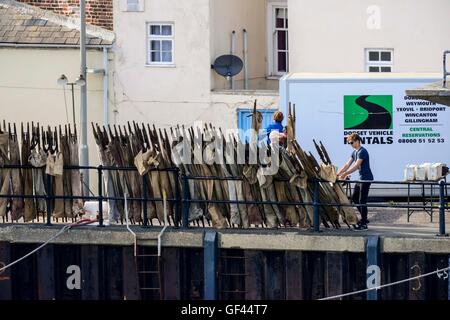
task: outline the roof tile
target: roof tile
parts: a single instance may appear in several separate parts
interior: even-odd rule
[[[77,38],[67,38],[66,43],[67,44],[78,44],[79,39]]]
[[[26,26],[26,30],[29,31],[37,31],[38,29],[38,27],[36,26],[32,26],[24,24]]]
[[[48,38],[52,36],[53,32],[49,31],[41,31],[40,33],[40,37],[44,38]]]
[[[6,37],[5,40],[5,42],[11,43],[15,43],[19,41],[19,37]]]
[[[31,39],[29,43],[42,43],[43,39],[39,37],[33,37],[28,39]]]
[[[53,32],[52,37],[65,37],[65,33],[63,32],[57,31],[59,32]]]
[[[39,37],[41,32],[42,31],[36,30],[38,31],[34,31],[28,32],[28,36],[31,37],[36,38],[34,37]]]
[[[0,3],[0,43],[17,43],[54,44],[79,45],[79,31],[57,23],[42,18],[29,11],[26,13],[18,8],[6,5]],[[90,45],[110,45],[112,42],[99,37],[87,36],[86,43]],[[60,19],[65,19],[62,15]]]
[[[90,45],[97,45],[101,44],[101,39],[97,38],[91,38],[89,42]]]
[[[54,39],[53,37],[54,43],[65,44],[66,40],[66,38],[62,37],[55,37]]]

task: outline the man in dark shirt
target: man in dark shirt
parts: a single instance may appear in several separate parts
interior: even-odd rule
[[[354,150],[352,153],[351,157],[345,165],[337,173],[340,179],[343,180],[347,179],[351,173],[359,170],[359,180],[364,181],[370,181],[374,180],[370,165],[369,154],[365,148],[361,146],[361,139],[359,135],[354,133],[347,137],[348,144],[351,145]],[[362,182],[356,184],[352,198],[352,199],[355,204],[367,204],[367,200],[371,183],[369,182]],[[361,219],[355,227],[356,230],[367,230],[367,226],[368,222],[367,217],[368,210],[366,206],[358,206],[358,209],[361,215]]]

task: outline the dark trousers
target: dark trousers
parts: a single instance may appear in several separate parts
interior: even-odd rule
[[[352,197],[353,203],[358,204],[367,204],[367,200],[371,183],[369,182],[365,182],[363,183],[357,183],[354,188],[353,196]],[[361,223],[366,224],[367,224],[367,218],[368,210],[366,206],[358,206],[358,209],[361,215]]]

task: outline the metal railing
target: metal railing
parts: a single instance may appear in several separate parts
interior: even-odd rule
[[[326,203],[320,201],[320,183],[330,183],[324,180],[314,179],[309,181],[312,192],[312,202],[295,201],[223,200],[201,199],[191,199],[188,180],[244,180],[244,177],[193,176],[183,175],[178,168],[166,168],[162,169],[152,169],[148,171],[162,171],[172,173],[175,181],[174,198],[166,200],[174,205],[174,215],[173,219],[175,227],[190,228],[189,211],[191,203],[203,203],[230,204],[295,206],[300,205],[313,207],[313,224],[312,231],[321,232],[320,223],[321,225],[320,208],[330,206],[338,208],[345,207],[391,208],[406,209],[439,209],[439,236],[446,236],[445,211],[450,209],[447,204],[447,188],[449,184],[442,180],[438,182],[430,181],[369,181],[373,185],[398,185],[407,186],[408,194],[412,185],[422,187],[427,186],[439,188],[439,205],[434,205],[432,200],[431,205],[413,205],[409,203],[405,204],[372,203],[362,204],[345,204],[332,202]],[[104,227],[103,206],[103,201],[124,201],[124,196],[110,196],[105,193],[103,175],[105,171],[137,171],[136,167],[127,167],[101,166],[64,166],[65,170],[97,170],[98,186],[97,195],[82,195],[78,196],[68,195],[54,195],[52,191],[52,176],[45,175],[46,195],[12,194],[0,194],[0,198],[16,199],[14,198],[24,199],[31,198],[36,200],[45,199],[47,204],[46,217],[46,225],[51,225],[52,211],[52,204],[55,199],[68,200],[80,199],[84,201],[98,201],[98,227]],[[130,201],[140,201],[142,205],[142,227],[149,227],[147,202],[162,202],[164,198],[148,198],[148,176],[141,176],[141,197],[126,197]],[[37,168],[30,165],[2,165],[0,169],[14,169],[29,170]],[[350,184],[363,183],[368,181],[348,180],[342,181],[338,180],[337,182]],[[287,181],[290,179],[276,179],[280,181]]]
[[[52,210],[53,212],[52,204],[54,200],[73,200],[80,199],[84,201],[98,201],[98,227],[104,227],[103,206],[103,201],[107,201],[111,200],[118,201],[124,201],[124,197],[112,196],[105,195],[104,190],[104,186],[103,175],[105,171],[137,171],[136,167],[127,167],[105,166],[100,165],[98,166],[63,166],[64,170],[97,170],[98,188],[97,195],[82,195],[78,196],[68,195],[57,195],[53,194],[52,175],[45,174],[45,195],[11,194],[0,194],[0,198],[17,199],[46,199],[46,225],[51,227]],[[158,202],[163,202],[164,198],[148,198],[148,182],[145,175],[141,177],[142,191],[142,197],[126,197],[130,201],[140,201],[144,204],[142,210],[143,218],[142,225],[146,228],[149,224],[147,205],[148,201]],[[175,221],[177,221],[178,213],[180,210],[179,205],[181,202],[178,184],[175,184],[175,198],[165,200],[175,203]],[[1,165],[0,169],[10,169],[29,170],[34,169],[43,170],[43,168],[37,168],[30,165]],[[179,168],[165,168],[163,169],[150,169],[149,172],[154,171],[174,172],[173,173],[177,182],[179,175]]]
[[[349,180],[337,180],[338,183],[365,183],[369,182],[375,185],[379,184],[386,185],[406,185],[409,189],[411,185],[424,186],[428,185],[433,186],[438,186],[439,190],[439,205],[437,206],[432,204],[428,206],[422,205],[400,204],[372,204],[374,203],[359,204],[325,203],[320,201],[319,197],[320,183],[331,183],[327,181],[319,179],[313,179],[309,182],[314,184],[313,188],[313,202],[289,201],[259,201],[219,200],[189,199],[189,195],[185,193],[188,185],[187,181],[191,179],[194,180],[243,180],[243,177],[214,177],[188,176],[182,175],[183,195],[183,226],[188,228],[189,203],[215,203],[222,204],[226,203],[239,204],[264,204],[285,206],[290,205],[295,205],[312,206],[314,211],[313,220],[313,226],[312,231],[319,233],[321,231],[320,226],[321,222],[320,215],[320,207],[330,206],[335,207],[357,207],[388,208],[411,209],[421,209],[425,208],[432,209],[439,209],[439,236],[447,236],[445,224],[445,210],[450,209],[446,204],[446,189],[449,184],[442,180],[434,182],[435,181],[371,181]],[[283,181],[287,181],[290,179],[278,179]]]

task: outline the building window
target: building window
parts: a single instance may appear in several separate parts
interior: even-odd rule
[[[149,23],[147,28],[148,36],[148,52],[147,63],[151,65],[174,65],[174,27],[173,23]]]
[[[128,12],[143,12],[144,10],[144,6],[145,0],[120,0],[119,3],[119,8],[121,11]]]
[[[393,49],[366,49],[366,72],[392,72],[393,62]]]
[[[127,11],[139,11],[139,0],[127,0]]]
[[[249,130],[251,129],[252,121],[252,117],[253,109],[238,109],[237,112],[238,122],[238,126],[240,138],[241,142],[249,142],[251,137]],[[273,114],[278,110],[266,109],[258,109],[257,111],[261,113],[263,117],[262,125],[261,129],[266,129],[273,121]],[[259,136],[259,140],[262,138]],[[264,142],[266,137],[264,136]]]
[[[288,35],[288,10],[286,6],[269,3],[268,11],[269,17],[268,22],[270,20],[268,32],[268,42],[269,46],[268,50],[269,62],[269,74],[273,76],[282,75],[289,71],[289,58]]]

